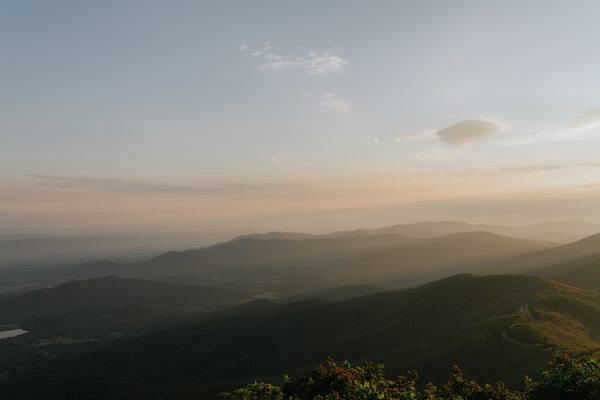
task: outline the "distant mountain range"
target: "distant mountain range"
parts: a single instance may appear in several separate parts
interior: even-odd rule
[[[548,277],[564,283],[586,289],[600,289],[600,233],[576,242],[562,246],[520,256],[508,261],[507,265],[512,270],[537,276]]]
[[[592,260],[582,266],[576,267],[567,271],[554,276],[551,278],[553,279],[566,284],[586,289],[600,290],[600,261],[598,255]]]
[[[559,229],[570,235],[578,235],[597,230],[598,225],[574,221],[570,222],[545,223],[520,227],[469,224],[462,222],[425,222],[367,230],[344,231],[323,235],[275,232],[242,236],[211,246],[186,251],[172,251],[138,262],[93,261],[64,267],[0,270],[0,276],[6,283],[13,279],[17,288],[22,281],[43,286],[74,280],[112,275],[129,278],[149,279],[206,286],[223,287],[249,292],[253,297],[283,298],[343,285],[350,286],[366,284],[399,288],[413,286],[461,272],[494,273],[518,272],[549,277],[554,277],[571,269],[571,262],[581,267],[588,258],[600,253],[600,233],[565,245],[523,238],[523,236],[539,237]],[[505,236],[509,233],[519,237]]]
[[[0,235],[0,267],[19,265],[48,265],[55,266],[101,258],[123,259],[142,258],[172,250],[195,249],[228,240],[233,236],[232,231],[190,234],[156,235],[38,235],[9,234]],[[546,222],[532,225],[518,226],[491,225],[485,224],[469,224],[464,222],[442,221],[395,225],[376,229],[359,229],[351,231],[340,231],[319,235],[289,232],[273,232],[240,236],[232,240],[249,239],[275,239],[290,240],[343,238],[359,236],[376,236],[384,234],[395,234],[413,238],[429,238],[463,232],[483,231],[518,238],[524,238],[562,244],[575,241],[596,233],[600,233],[600,224],[596,224],[578,221]]]
[[[17,265],[40,265],[57,266],[97,258],[116,258],[126,260],[131,260],[149,257],[170,250],[180,250],[205,246],[229,239],[233,233],[227,232],[218,232],[207,234],[142,235],[0,235],[0,268]]]
[[[525,239],[518,239],[482,232],[466,232],[424,239],[414,239],[393,233],[312,239],[261,239],[246,237],[202,249],[167,253],[155,258],[121,268],[119,276],[170,280],[177,282],[194,281],[200,284],[210,284],[240,288],[253,291],[259,296],[286,297],[305,290],[314,290],[343,285],[371,284],[404,287],[471,270],[482,264],[548,248],[552,244]]]
[[[42,269],[35,272],[42,282],[74,280],[56,287],[35,291],[0,301],[0,323],[25,323],[48,329],[54,326],[82,326],[84,321],[94,327],[94,321],[83,317],[90,315],[114,315],[112,322],[119,320],[115,315],[146,315],[140,321],[199,314],[230,308],[245,301],[258,298],[276,298],[288,302],[311,298],[341,300],[382,291],[386,287],[411,287],[455,274],[473,271],[480,273],[522,273],[545,277],[586,289],[600,288],[600,233],[561,247],[536,240],[513,238],[485,232],[464,232],[422,239],[411,238],[394,233],[338,235],[334,238],[274,238],[280,234],[240,238],[201,249],[167,253],[142,262],[128,264],[100,261],[59,268]],[[433,224],[441,231],[451,226]],[[164,281],[193,284],[202,286],[180,285]],[[110,329],[111,316],[104,320]],[[122,277],[98,278],[111,274]],[[418,224],[423,229],[428,223]]]
[[[334,282],[350,284],[357,282],[393,285],[403,287],[436,279],[458,273],[471,271],[488,262],[506,259],[516,255],[526,254],[550,247],[547,243],[523,239],[517,239],[485,232],[466,232],[419,240],[395,247],[341,259],[321,269],[319,273]]]
[[[138,262],[93,261],[60,267],[0,269],[2,286],[11,283],[22,289],[0,300],[0,324],[24,328],[32,332],[0,343],[0,366],[11,373],[0,376],[0,393],[34,393],[33,398],[68,398],[73,393],[91,399],[118,398],[214,398],[217,393],[259,378],[277,381],[280,370],[298,374],[329,355],[358,362],[369,360],[385,362],[392,375],[417,368],[425,381],[441,382],[452,363],[459,363],[470,376],[481,381],[502,380],[518,386],[522,375],[542,368],[555,351],[584,352],[600,347],[600,297],[595,290],[600,288],[600,234],[594,233],[564,245],[541,240],[557,234],[578,236],[597,231],[597,225],[574,222],[538,224],[519,228],[451,222],[427,222],[368,230],[347,231],[321,235],[276,232],[244,236],[203,248],[169,252]],[[53,286],[26,292],[29,285]],[[16,239],[6,238],[0,246]],[[463,273],[495,274],[478,276]]]
[[[431,238],[455,233],[483,231],[500,235],[518,238],[523,238],[558,243],[569,243],[600,232],[600,224],[578,221],[545,222],[531,225],[515,226],[483,224],[471,224],[459,221],[433,221],[431,222],[421,222],[409,224],[400,224],[374,229],[360,229],[349,231],[341,231],[319,235],[303,233],[283,232],[273,232],[240,236],[234,240],[243,238],[266,239],[280,239],[293,240],[317,238],[336,238],[353,236],[378,235],[392,233],[414,238]]]
[[[536,275],[549,277],[565,271],[569,266],[562,265],[576,260],[596,255],[600,255],[600,234],[596,234],[575,242],[517,256],[493,265],[490,270],[494,272],[513,272],[530,273]]]
[[[414,241],[413,239],[394,234],[384,234],[373,236],[357,236],[335,239],[324,238],[296,240],[284,239],[265,239],[243,238],[196,250],[191,250],[180,252],[170,252],[154,258],[130,266],[122,273],[134,276],[141,274],[146,277],[159,277],[192,276],[208,272],[222,273],[228,271],[253,267],[284,266],[303,266],[323,263],[328,260],[394,246]]]

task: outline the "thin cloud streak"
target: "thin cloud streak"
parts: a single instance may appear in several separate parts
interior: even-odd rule
[[[400,134],[396,136],[391,139],[392,142],[397,144],[405,142],[413,142],[428,141],[436,139],[436,130],[425,130],[425,131],[410,133],[406,133]]]
[[[210,195],[220,195],[246,193],[254,192],[264,190],[265,186],[259,186],[235,183],[217,183],[212,186],[199,186],[159,183],[133,179],[121,178],[70,177],[53,176],[43,175],[31,175],[31,177],[40,179],[43,181],[36,184],[40,186],[58,188],[80,189],[115,192],[122,192],[154,194],[187,194]]]
[[[448,152],[442,149],[434,148],[423,149],[418,151],[412,152],[407,158],[411,160],[422,161],[442,161],[447,157]]]
[[[379,145],[380,143],[380,141],[378,137],[371,136],[367,135],[367,136],[362,137],[362,142],[365,143],[370,143]]]
[[[571,121],[566,127],[547,129],[542,131],[496,141],[496,144],[502,146],[516,146],[538,144],[561,142],[573,142],[597,138],[600,137],[600,108],[596,108],[583,113]]]
[[[501,146],[515,146],[563,142],[573,142],[597,138],[600,137],[600,123],[574,128],[559,128],[549,129],[534,133],[495,141],[495,144]]]
[[[591,125],[596,125],[600,124],[600,107],[585,112],[576,118],[570,123],[568,127],[575,128],[589,127]]]
[[[327,111],[332,111],[342,113],[349,113],[353,111],[352,106],[347,102],[336,97],[335,93],[328,93],[323,96],[321,101],[315,105]]]

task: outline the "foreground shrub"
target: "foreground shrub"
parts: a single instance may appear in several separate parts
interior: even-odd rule
[[[284,399],[281,388],[270,384],[261,382],[255,382],[243,388],[236,389],[233,393],[225,393],[220,396],[224,399],[239,400],[282,400]]]
[[[526,387],[525,391],[514,391],[507,388],[500,382],[494,385],[486,384],[482,385],[474,381],[466,379],[460,369],[455,366],[447,383],[439,388],[429,383],[422,389],[417,388],[417,375],[414,371],[395,379],[389,379],[385,377],[383,365],[370,363],[359,366],[354,366],[347,362],[339,365],[330,359],[314,368],[310,374],[301,376],[295,382],[286,378],[284,385],[280,387],[258,382],[222,395],[222,399],[235,400],[587,400],[600,399],[600,357],[596,355],[574,358],[560,354],[541,375],[540,380],[525,378]]]
[[[527,399],[536,400],[573,400],[600,399],[600,358],[596,355],[586,356],[579,358],[572,358],[567,355],[558,355],[550,367],[542,372],[542,377],[539,381],[527,380],[527,388],[528,395]]]
[[[222,394],[222,399],[235,400],[440,400],[444,399],[461,400],[522,400],[521,394],[506,389],[502,384],[481,386],[473,381],[466,380],[458,367],[454,367],[453,373],[448,383],[439,389],[432,385],[428,385],[423,391],[417,389],[417,374],[413,372],[395,379],[389,379],[385,377],[383,365],[370,363],[359,366],[354,366],[347,362],[340,364],[335,363],[332,359],[328,359],[325,363],[318,365],[310,374],[301,376],[298,380],[294,381],[287,380],[281,388],[264,383],[254,383],[231,393]]]
[[[416,373],[396,380],[390,380],[385,378],[383,365],[379,364],[367,363],[362,366],[353,366],[347,362],[339,365],[329,358],[324,364],[318,365],[308,376],[302,376],[295,382],[288,382],[284,385],[283,390],[286,399],[334,400],[339,399],[349,400],[392,399],[405,400],[416,399]]]

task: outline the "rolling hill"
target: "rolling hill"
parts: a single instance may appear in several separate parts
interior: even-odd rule
[[[94,278],[117,275],[125,264],[107,260],[94,260],[81,263],[62,267],[48,268],[34,268],[26,270],[27,275],[23,274],[26,279],[36,282],[56,282],[60,281],[65,282],[74,280]]]
[[[596,234],[573,243],[521,255],[508,260],[505,260],[492,266],[488,271],[501,272],[513,272],[526,273],[538,276],[551,277],[567,271],[578,264],[587,257],[591,257],[596,255],[600,257],[600,234]]]
[[[369,284],[405,287],[461,272],[466,272],[477,265],[547,248],[552,245],[542,242],[505,237],[484,232],[468,232],[427,239],[411,239],[395,234],[385,234],[373,236],[355,236],[332,239],[306,239],[294,240],[272,239],[239,239],[203,249],[169,253],[122,269],[121,276],[128,276],[211,284],[250,290],[262,297],[289,297],[306,291],[325,289],[336,286]]]
[[[16,282],[25,279],[40,286],[45,286],[75,279],[82,279],[113,275],[125,278],[149,279],[204,286],[226,287],[252,293],[253,297],[283,298],[335,287],[368,284],[405,287],[426,282],[456,273],[467,272],[478,265],[545,248],[552,245],[543,242],[505,237],[483,232],[467,232],[426,239],[412,239],[397,234],[363,235],[334,238],[296,239],[241,238],[201,249],[166,253],[148,260],[132,264],[123,264],[106,261],[98,261],[59,268],[18,269],[5,274]]]
[[[555,280],[570,285],[582,288],[583,289],[591,289],[596,290],[600,289],[600,257],[594,257],[591,261],[588,257],[582,266],[575,267],[552,277]]]
[[[354,285],[334,287],[316,291],[309,291],[295,295],[281,300],[289,302],[313,299],[332,300],[336,301],[349,299],[364,296],[370,294],[391,290],[382,286],[364,284],[360,285]]]
[[[165,310],[184,310],[198,312],[208,312],[238,305],[250,296],[246,293],[229,289],[210,287],[188,286],[169,283],[112,277],[104,277],[70,282],[52,288],[36,290],[19,296],[0,301],[0,323],[21,323],[41,318],[57,317],[63,315],[95,315],[91,310],[99,311],[101,307],[117,310],[127,306],[154,308]]]
[[[226,271],[246,270],[252,267],[277,267],[295,265],[303,266],[368,251],[390,247],[414,240],[398,235],[390,234],[365,237],[354,237],[338,239],[303,239],[299,240],[281,239],[265,239],[243,238],[196,250],[191,250],[180,252],[170,252],[149,260],[132,265],[124,270],[123,274],[130,276],[142,276],[148,278],[167,278],[179,276],[202,276],[207,273],[222,273]]]
[[[484,232],[459,233],[412,242],[391,248],[341,259],[321,269],[320,274],[322,280],[348,284],[359,283],[368,283],[404,286],[417,284],[462,272],[468,272],[483,264],[542,249],[549,248],[547,243],[507,237]]]
[[[91,393],[98,385],[124,398],[131,394],[151,393],[157,398],[182,396],[207,398],[228,387],[257,378],[277,379],[280,371],[300,372],[328,356],[355,361],[371,360],[385,362],[391,375],[410,369],[420,369],[423,379],[438,382],[444,379],[451,364],[461,364],[469,376],[483,381],[504,380],[513,385],[519,385],[521,376],[545,365],[555,350],[584,351],[600,345],[600,298],[596,294],[548,280],[529,276],[483,276],[459,275],[409,290],[383,292],[344,301],[311,300],[283,305],[247,314],[241,314],[202,321],[112,343],[72,359],[58,360],[37,372],[52,382],[54,390],[61,386],[57,382],[89,388],[83,394]],[[65,363],[62,368],[56,368],[57,363]]]

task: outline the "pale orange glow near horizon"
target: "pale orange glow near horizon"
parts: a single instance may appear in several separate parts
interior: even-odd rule
[[[47,232],[179,232],[239,228],[325,231],[429,220],[463,220],[468,222],[522,224],[554,220],[584,219],[599,222],[592,216],[600,199],[600,186],[584,181],[568,185],[569,176],[560,176],[565,171],[493,171],[424,172],[410,171],[372,171],[361,179],[330,181],[306,180],[242,186],[230,185],[228,189],[202,192],[203,186],[134,181],[120,182],[118,187],[110,186],[110,181],[91,181],[89,187],[71,187],[63,182],[59,185],[40,185],[42,178],[28,184],[2,183],[3,193],[17,193],[14,197],[3,197],[0,215],[4,226],[16,231],[37,230]],[[547,174],[552,174],[556,185],[549,185]]]

